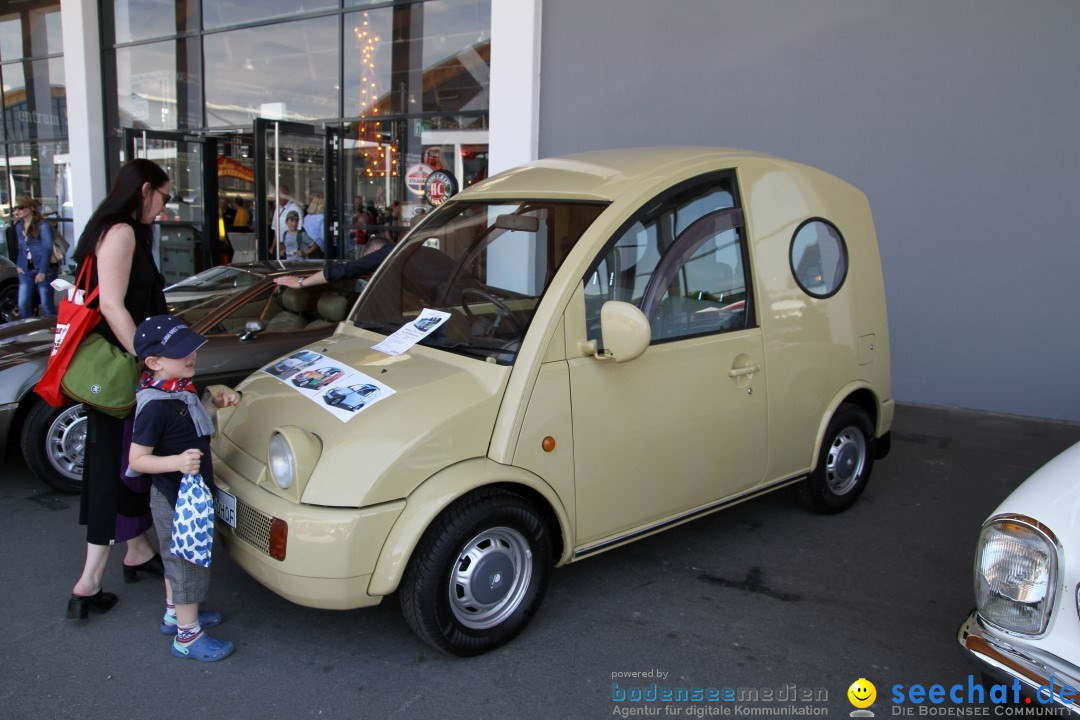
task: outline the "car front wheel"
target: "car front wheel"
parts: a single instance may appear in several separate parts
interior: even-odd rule
[[[801,497],[811,509],[824,513],[840,512],[852,506],[863,492],[870,478],[875,452],[872,424],[866,412],[856,405],[843,404],[837,410],[827,427],[815,469],[801,485],[800,490]]]
[[[18,309],[18,281],[11,281],[0,286],[0,323],[10,322],[19,318]]]
[[[516,494],[498,490],[481,490],[465,497],[450,506],[429,526],[410,560],[401,582],[400,601],[405,619],[417,636],[441,651],[460,656],[478,655],[507,643],[526,626],[542,601],[552,565],[552,549],[547,526],[532,504]]]
[[[78,495],[82,486],[82,472],[86,441],[87,416],[81,404],[70,405],[60,408],[54,408],[38,398],[23,422],[20,441],[24,459],[35,476],[57,491]]]

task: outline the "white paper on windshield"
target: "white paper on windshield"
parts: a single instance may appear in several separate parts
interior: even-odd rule
[[[418,342],[433,332],[450,317],[451,313],[425,308],[416,320],[406,324],[372,348],[389,355],[399,355],[407,351]]]
[[[372,405],[396,392],[389,386],[330,357],[310,350],[301,350],[261,369],[344,422],[353,418]]]

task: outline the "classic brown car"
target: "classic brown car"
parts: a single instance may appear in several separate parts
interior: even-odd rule
[[[330,335],[358,296],[356,280],[301,289],[284,288],[275,284],[273,278],[286,274],[310,275],[322,268],[321,260],[287,263],[252,263],[212,268],[166,289],[170,310],[183,317],[209,341],[199,350],[197,383],[201,386],[212,384],[234,385],[254,370],[305,345]],[[53,337],[54,318],[17,321],[0,326],[0,456],[18,440],[27,464],[37,477],[58,491],[76,493],[80,492],[85,433],[85,415],[80,404],[51,408],[32,391],[44,371]]]

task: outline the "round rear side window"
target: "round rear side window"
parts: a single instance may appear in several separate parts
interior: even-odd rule
[[[792,272],[800,288],[809,295],[816,298],[830,297],[840,289],[846,277],[848,262],[846,246],[842,235],[832,223],[821,219],[811,219],[801,224],[794,234],[790,251],[790,261]]]

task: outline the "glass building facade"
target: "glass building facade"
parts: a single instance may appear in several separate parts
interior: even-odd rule
[[[433,198],[427,179],[434,171],[455,190],[487,176],[488,121],[491,44],[491,0],[438,0],[383,2],[359,0],[269,0],[253,3],[230,0],[113,0],[101,3],[102,68],[109,176],[131,155],[150,157],[163,165],[175,181],[177,200],[169,207],[162,228],[173,227],[174,242],[196,242],[210,225],[221,198],[249,200],[262,227],[268,222],[279,186],[303,207],[315,197],[326,201],[326,228],[337,228],[330,256],[349,257],[366,234],[377,230],[400,236],[412,219],[440,201],[445,182]],[[259,227],[253,227],[258,249],[266,238]]]
[[[0,3],[0,96],[3,108],[3,121],[0,125],[0,165],[4,169],[0,189],[0,221],[5,229],[10,222],[13,199],[21,194],[40,199],[44,214],[56,213],[63,230],[69,233],[69,228],[63,218],[70,218],[70,177],[68,163],[68,124],[62,35],[60,19],[60,2]]]

